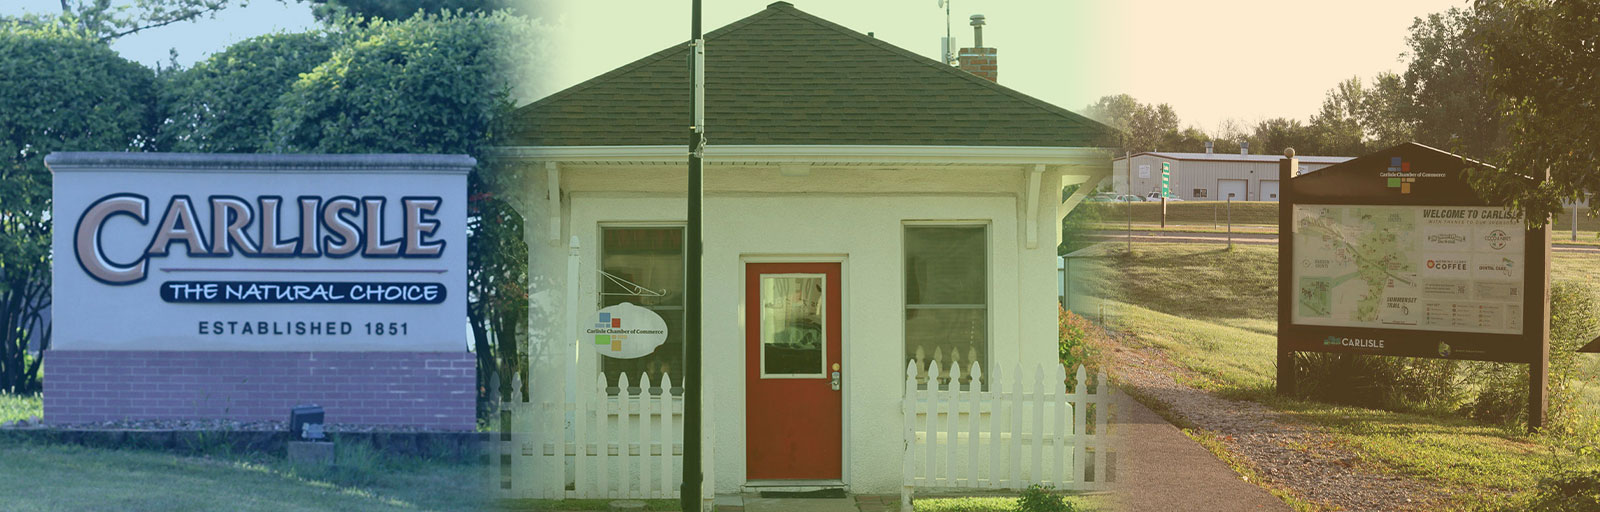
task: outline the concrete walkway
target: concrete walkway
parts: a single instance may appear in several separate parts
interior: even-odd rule
[[[1251,511],[1290,512],[1290,507],[1261,487],[1248,482],[1206,449],[1149,409],[1118,390],[1118,421],[1115,427],[1116,478],[1110,498],[1112,510],[1141,512],[1148,511],[1224,512]],[[761,498],[746,493],[740,505],[718,505],[717,512],[890,512],[899,510],[899,495],[855,495],[841,499],[795,499]]]
[[[1117,510],[1138,511],[1292,511],[1288,505],[1262,488],[1246,481],[1209,451],[1152,411],[1119,391],[1119,422],[1116,427],[1117,478],[1113,495]]]

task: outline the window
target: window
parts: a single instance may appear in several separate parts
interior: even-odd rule
[[[1192,197],[1197,198],[1207,198],[1207,189],[1201,188],[1195,188],[1194,192]]]
[[[907,225],[904,231],[905,265],[905,360],[917,362],[919,384],[928,385],[927,368],[930,362],[938,362],[940,369],[937,387],[946,388],[954,384],[964,387],[971,384],[971,367],[974,362],[987,373],[988,339],[987,311],[988,285],[987,261],[988,247],[987,227],[982,225]],[[962,369],[954,381],[949,373],[953,361]]]
[[[631,386],[637,387],[642,375],[648,375],[653,388],[659,387],[663,376],[671,376],[674,391],[681,393],[684,319],[683,294],[686,279],[683,249],[685,233],[683,227],[603,227],[600,248],[601,267],[605,272],[652,290],[665,293],[661,296],[625,295],[626,289],[606,279],[601,279],[600,308],[627,302],[646,308],[660,315],[667,325],[667,340],[650,355],[634,359],[601,358],[602,370],[614,394],[621,374],[627,373]]]

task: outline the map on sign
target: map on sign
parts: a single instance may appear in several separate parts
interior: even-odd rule
[[[1293,214],[1294,253],[1292,323],[1310,325],[1511,334],[1522,334],[1525,223],[1517,212],[1487,207],[1296,205]]]

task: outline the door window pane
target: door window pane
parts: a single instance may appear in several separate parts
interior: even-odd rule
[[[769,275],[761,277],[760,288],[760,319],[762,378],[819,378],[825,375],[823,355],[826,351],[825,280],[823,275]]]

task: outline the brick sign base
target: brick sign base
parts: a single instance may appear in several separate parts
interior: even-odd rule
[[[242,421],[286,421],[292,406],[313,403],[325,407],[327,423],[400,426],[452,431],[475,430],[475,356],[468,352],[274,352],[248,351],[77,351],[53,350],[46,353],[48,378],[44,392],[45,421],[55,424],[91,423],[127,419],[226,419]]]

